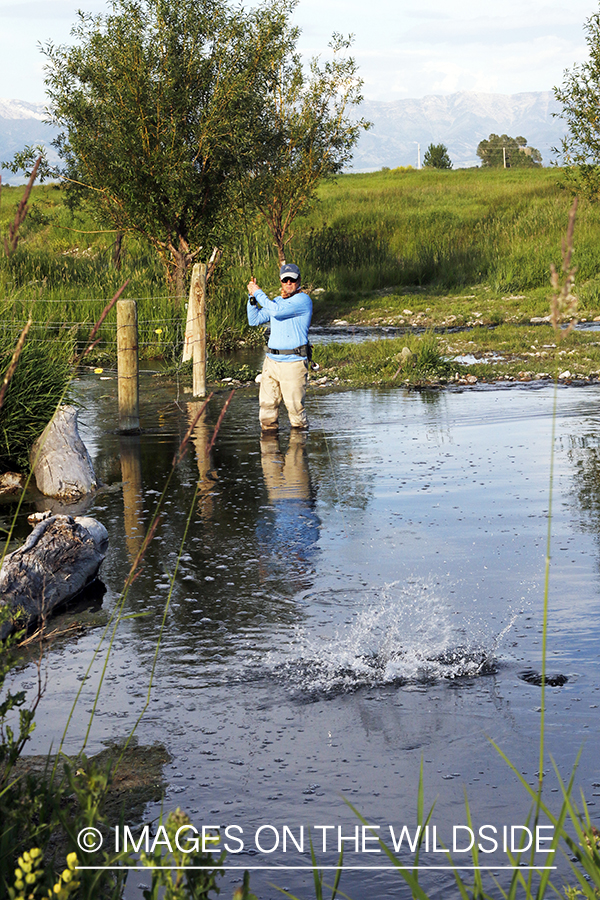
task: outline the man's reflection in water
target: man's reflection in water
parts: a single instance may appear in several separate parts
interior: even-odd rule
[[[262,469],[271,507],[267,515],[259,519],[257,531],[261,553],[261,573],[265,579],[274,575],[273,562],[278,570],[278,563],[283,564],[288,576],[292,576],[293,582],[300,581],[295,587],[306,586],[304,580],[312,571],[311,562],[315,554],[319,537],[320,521],[315,511],[315,493],[311,485],[306,448],[307,433],[292,428],[287,449],[284,455],[281,448],[279,434],[263,434],[260,441]]]
[[[211,434],[207,418],[207,410],[205,410],[197,421],[192,437],[196,452],[196,457],[198,468],[198,513],[202,519],[209,520],[213,515],[213,493],[217,476],[213,466],[208,446]],[[202,405],[202,402],[192,401],[187,403],[188,422],[193,421]]]

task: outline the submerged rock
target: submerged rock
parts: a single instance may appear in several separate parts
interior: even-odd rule
[[[545,675],[543,679],[541,673],[538,672],[532,669],[526,669],[519,673],[519,678],[529,684],[537,686],[542,686],[542,681],[546,684],[552,687],[560,687],[567,683],[569,679],[568,676],[560,673]]]
[[[26,624],[45,617],[56,607],[78,595],[95,578],[108,549],[108,533],[102,524],[93,518],[52,515],[38,523],[21,548],[6,556],[0,572],[0,607],[8,607],[10,615],[9,621],[0,625],[0,639],[5,637],[15,628],[15,619]]]
[[[62,406],[57,412],[42,434],[33,445],[30,456],[30,460],[38,489],[45,495],[66,500],[77,498],[96,490],[98,483],[89,454],[79,434],[77,424],[78,410],[72,406]]]

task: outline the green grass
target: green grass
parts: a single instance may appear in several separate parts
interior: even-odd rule
[[[430,332],[423,335],[408,335],[404,338],[357,343],[335,343],[315,346],[312,359],[320,366],[316,372],[311,372],[311,381],[317,383],[321,380],[352,386],[371,384],[419,384],[448,380],[457,368],[443,356],[439,339]]]
[[[29,471],[29,454],[32,444],[52,417],[58,403],[65,394],[72,375],[70,361],[72,354],[72,343],[66,337],[64,343],[53,341],[44,342],[27,340],[20,355],[15,372],[8,386],[0,412],[0,473],[12,470]],[[0,385],[9,366],[17,339],[9,332],[0,333]]]
[[[571,203],[570,195],[560,188],[561,172],[556,169],[491,171],[473,169],[448,172],[408,171],[345,176],[321,189],[321,202],[296,239],[298,258],[305,264],[307,278],[325,293],[317,295],[316,320],[328,321],[341,316],[354,324],[419,325],[465,325],[477,319],[489,325],[505,321],[528,322],[531,317],[547,315],[549,265],[555,261]],[[581,316],[593,317],[600,312],[600,264],[597,250],[600,208],[581,202],[578,216],[575,260]]]
[[[362,293],[400,287],[432,287],[452,289],[481,284],[496,292],[508,293],[543,286],[560,239],[570,204],[570,196],[559,188],[560,173],[555,169],[487,171],[474,169],[445,172],[430,170],[345,176],[321,189],[321,203],[307,224],[310,231],[302,240],[312,275],[323,278],[322,287],[334,292],[358,291]],[[588,207],[580,217],[585,224],[578,226],[578,265],[585,280],[599,274],[594,234],[599,221],[595,208]]]
[[[314,359],[319,365],[319,370],[311,372],[311,384],[326,383],[353,387],[371,384],[419,385],[463,380],[470,374],[479,380],[491,382],[506,378],[529,381],[543,376],[547,379],[569,372],[567,380],[600,379],[600,334],[596,332],[575,331],[568,334],[558,349],[551,325],[529,326],[502,325],[495,328],[478,327],[468,331],[444,335],[424,334],[408,334],[397,338],[357,343],[333,343],[314,347]],[[474,356],[472,364],[455,361],[455,357]],[[410,351],[410,356],[403,355],[404,347]]]
[[[288,257],[298,262],[313,296],[315,325],[342,320],[354,324],[426,329],[505,324],[525,325],[548,314],[550,264],[560,262],[559,250],[572,198],[560,186],[563,174],[557,169],[509,170],[400,170],[343,176],[320,187],[318,203],[309,215],[297,221]],[[5,325],[17,333],[31,310],[40,335],[48,334],[58,341],[72,325],[78,346],[82,346],[108,298],[129,278],[125,296],[137,298],[141,358],[162,358],[173,364],[179,359],[184,328],[186,298],[169,298],[162,269],[154,252],[139,237],[125,236],[121,269],[115,270],[112,260],[114,233],[105,231],[83,211],[72,213],[65,205],[62,191],[56,186],[34,187],[30,213],[22,228],[18,251],[7,260],[0,252],[0,297]],[[209,288],[207,339],[212,350],[227,350],[261,337],[246,324],[246,282],[252,273],[271,295],[278,290],[278,262],[269,236],[256,217],[246,217]],[[600,208],[582,201],[578,210],[575,257],[580,317],[588,320],[600,316],[600,255],[597,250],[600,227]],[[100,332],[100,342],[90,361],[103,365],[115,359],[115,316],[113,312]],[[5,234],[23,188],[3,188],[0,227]]]

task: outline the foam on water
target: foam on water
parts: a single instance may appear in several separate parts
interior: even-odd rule
[[[284,680],[294,693],[309,696],[321,696],[353,691],[365,686],[432,682],[488,674],[494,671],[496,648],[512,624],[512,620],[499,635],[494,635],[473,617],[466,618],[450,608],[435,588],[423,582],[387,584],[377,596],[368,598],[359,610],[354,611],[344,624],[330,624],[313,620],[295,628],[295,634],[286,651],[272,650],[263,661],[272,676]]]

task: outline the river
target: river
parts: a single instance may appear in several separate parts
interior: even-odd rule
[[[228,392],[217,392],[197,426],[188,453],[172,474],[160,524],[126,600],[126,613],[148,613],[121,621],[92,727],[88,753],[127,735],[143,706],[180,542],[191,510],[190,529],[175,576],[148,709],[136,730],[140,743],[162,742],[170,753],[164,809],[184,808],[195,825],[230,826],[230,866],[253,869],[250,883],[261,900],[280,896],[272,884],[312,897],[312,872],[295,868],[309,864],[308,827],[320,864],[336,865],[339,834],[346,851],[341,887],[352,899],[411,896],[367,832],[347,801],[391,844],[404,825],[414,834],[420,766],[423,770],[424,802],[440,844],[452,845],[453,826],[466,826],[465,790],[475,828],[523,826],[530,806],[526,793],[491,742],[495,741],[532,786],[538,769],[541,639],[554,390],[551,386],[512,385],[434,392],[375,389],[308,395],[310,433],[260,440],[255,389],[237,390],[209,455],[205,449]],[[600,388],[593,386],[557,392],[547,671],[559,677],[547,690],[546,746],[565,779],[583,747],[576,783],[583,791],[595,824],[600,784],[598,741],[600,690]],[[176,382],[143,376],[140,437],[116,435],[116,380],[91,374],[76,383],[81,432],[105,487],[89,508],[110,532],[110,549],[101,571],[105,611],[112,611],[170,471],[172,458],[198,407]],[[57,744],[102,630],[98,627],[49,649],[44,663],[49,682],[28,752],[40,753]],[[445,857],[432,844],[422,858],[421,881],[433,897],[456,894]],[[78,702],[66,739],[66,752],[78,751],[87,728],[100,662]],[[545,799],[558,810],[561,794],[548,757]],[[501,846],[481,861],[500,874],[509,861]],[[144,875],[132,871],[126,897],[139,897]],[[34,686],[33,665],[17,672],[15,686]],[[222,890],[228,897],[241,872],[228,869]],[[461,843],[468,833],[459,829],[458,864],[473,864]],[[156,804],[147,809],[148,822],[161,811]],[[289,837],[299,840],[304,826],[304,853]]]

